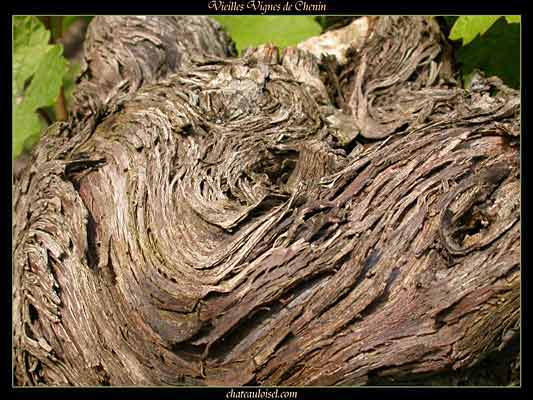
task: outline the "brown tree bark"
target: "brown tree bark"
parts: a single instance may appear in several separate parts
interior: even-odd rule
[[[280,51],[271,45],[249,50],[237,59],[230,39],[218,24],[206,17],[96,17],[90,25],[85,46],[85,63],[69,121],[51,125],[32,154],[32,162],[17,177],[14,188],[13,305],[14,369],[16,385],[362,385],[402,381],[437,382],[439,377],[468,373],[483,360],[505,352],[518,335],[520,322],[520,239],[519,96],[495,78],[481,80],[467,92],[456,85],[441,32],[431,19],[420,17],[359,18],[341,32]],[[328,46],[343,52],[334,56],[319,56]]]

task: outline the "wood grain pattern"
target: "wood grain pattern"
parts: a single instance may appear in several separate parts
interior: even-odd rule
[[[440,32],[425,17],[377,18],[375,32],[346,66],[335,69],[301,49],[266,46],[248,50],[242,58],[234,58],[230,40],[217,23],[205,17],[96,17],[89,28],[85,56],[86,64],[69,121],[51,126],[32,154],[32,161],[17,179],[14,189],[14,267],[13,300],[15,373],[17,385],[359,385],[466,369],[516,335],[520,324],[520,237],[519,98],[517,92],[500,90],[499,95],[462,90],[439,74]],[[335,117],[352,116],[360,133],[340,142]],[[329,84],[335,72],[346,108],[339,108]]]

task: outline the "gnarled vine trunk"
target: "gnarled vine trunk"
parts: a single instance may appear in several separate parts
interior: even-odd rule
[[[236,59],[231,40],[217,23],[206,17],[96,17],[90,25],[85,46],[85,61],[69,121],[50,126],[33,152],[31,164],[17,177],[14,188],[13,302],[15,379],[17,385],[352,385],[386,383],[436,374],[466,371],[487,356],[505,350],[518,335],[520,320],[520,241],[519,96],[495,78],[481,79],[466,92],[455,84],[447,47],[434,20],[421,17],[364,17],[339,30],[283,50],[267,45],[249,50]]]

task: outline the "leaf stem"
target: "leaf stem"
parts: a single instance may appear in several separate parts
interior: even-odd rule
[[[67,111],[63,85],[62,85],[56,102],[54,111],[55,111],[56,120],[61,121],[63,121],[67,119],[68,115]]]
[[[64,91],[64,86],[62,85],[57,99],[54,108],[55,113],[55,117],[57,121],[63,121],[67,119],[68,115],[65,98]],[[58,43],[62,36],[62,16],[56,16],[52,18],[53,22],[52,33],[52,39],[53,43]]]

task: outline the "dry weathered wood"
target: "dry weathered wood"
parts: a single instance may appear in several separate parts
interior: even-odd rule
[[[339,66],[328,56],[320,60],[302,49],[265,46],[248,50],[241,59],[231,58],[231,42],[216,23],[204,17],[151,19],[140,24],[137,17],[94,18],[86,46],[87,70],[76,95],[78,107],[67,123],[52,125],[34,151],[32,164],[22,173],[15,186],[13,306],[16,380],[19,385],[180,385],[338,385],[375,383],[467,368],[516,337],[520,322],[519,96],[491,79],[477,91],[464,91],[450,83],[438,28],[423,17],[376,18],[362,47],[348,54],[349,62]],[[499,89],[499,95],[489,96],[490,88]],[[340,109],[338,98],[347,100]]]

